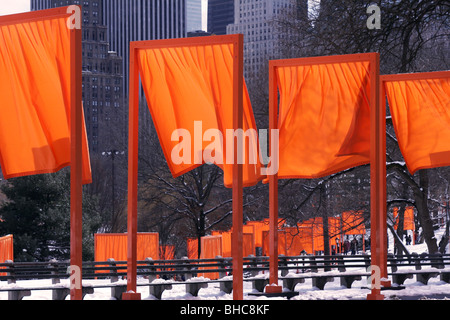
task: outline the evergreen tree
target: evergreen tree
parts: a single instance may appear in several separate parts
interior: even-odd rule
[[[0,209],[0,216],[2,220],[0,224],[0,234],[12,234],[14,238],[14,255],[15,261],[47,261],[51,259],[63,260],[70,258],[70,174],[65,170],[55,174],[40,175],[11,179],[8,183],[1,185],[1,190],[8,199]],[[99,226],[99,219],[95,209],[95,198],[84,197],[83,202],[83,258],[87,260],[93,260],[93,234]]]

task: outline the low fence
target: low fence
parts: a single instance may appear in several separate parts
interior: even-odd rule
[[[212,284],[219,284],[220,290],[226,293],[232,293],[232,258],[226,258],[218,257],[214,259],[193,259],[159,260],[146,259],[137,263],[138,286],[147,286],[150,294],[161,300],[164,290],[171,290],[174,285],[185,285],[187,293],[197,296],[200,289]],[[354,282],[370,275],[370,255],[343,255],[321,256],[303,255],[301,256],[279,256],[280,281],[283,283],[284,291],[294,292],[297,283],[304,283],[306,279],[311,279],[312,285],[322,291],[327,283],[339,279],[342,286],[350,288]],[[8,300],[19,300],[31,295],[31,291],[38,290],[52,290],[54,300],[64,300],[70,293],[69,285],[62,285],[61,280],[69,280],[69,262],[62,262],[53,261],[40,263],[18,263],[8,262],[0,265],[0,269],[3,274],[0,278],[0,292],[8,292]],[[450,283],[450,255],[430,255],[425,254],[399,257],[389,256],[388,261],[389,275],[396,286],[401,286],[406,280],[416,276],[416,280],[426,284],[433,277],[439,277],[443,281]],[[83,295],[93,293],[96,288],[111,288],[111,296],[120,300],[122,293],[126,291],[126,270],[127,262],[110,260],[103,262],[84,262],[82,270],[83,278]],[[269,281],[269,257],[261,256],[257,257],[251,256],[244,259],[244,281],[252,282],[252,288],[257,292],[263,292]],[[47,279],[51,280],[51,285],[37,288],[21,287],[17,285],[17,281]],[[84,285],[85,280],[109,280],[93,284]]]

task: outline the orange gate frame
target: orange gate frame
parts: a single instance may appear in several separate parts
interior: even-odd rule
[[[380,99],[384,100],[384,91],[380,92],[379,53],[368,53],[366,54],[355,54],[279,60],[273,60],[269,62],[269,123],[270,131],[278,129],[278,83],[276,75],[276,68],[279,67],[336,63],[366,61],[370,62],[370,120],[371,124],[370,133],[370,159],[371,191],[371,229],[372,238],[371,253],[372,265],[379,268],[382,279],[387,277],[387,251],[386,216],[387,212],[386,203],[386,138],[385,134],[386,128],[386,108],[380,104]],[[269,201],[270,229],[270,283],[278,285],[278,237],[276,225],[278,218],[278,174],[269,176]],[[384,299],[380,289],[374,286],[367,299]],[[281,292],[282,287],[272,286],[267,287],[272,292]],[[271,155],[273,160],[279,162],[278,155]],[[390,286],[390,281],[384,281],[381,285]],[[274,142],[270,140],[270,151]]]
[[[82,108],[82,31],[80,27],[74,26],[70,31],[70,45],[71,65],[70,94],[71,98],[70,102],[71,106],[70,122],[71,158],[70,162],[71,170],[71,177],[70,188],[71,192],[70,209],[71,220],[70,225],[70,249],[71,254],[70,263],[72,267],[71,272],[71,281],[70,294],[71,300],[82,300],[82,222],[82,121],[83,117]],[[72,7],[63,7],[45,10],[23,13],[5,16],[0,17],[0,25],[37,21],[55,18],[67,18],[69,27],[69,19],[74,18],[81,22],[81,6],[76,6],[80,9],[73,12],[69,10]],[[75,284],[72,277],[76,277]],[[74,14],[80,15],[75,18]]]
[[[450,71],[436,71],[432,72],[412,73],[405,74],[401,74],[383,75],[380,78],[380,82],[382,93],[381,109],[386,110],[386,100],[388,99],[388,95],[386,91],[386,83],[389,82],[412,81],[416,80],[439,79],[446,79],[450,78]],[[438,163],[434,164],[430,163],[432,164],[416,169],[427,169],[441,166],[443,163]],[[400,145],[401,152],[404,158],[406,158],[404,151]],[[396,126],[394,122],[394,128],[397,132],[398,128]],[[405,159],[406,163],[408,167],[408,161]],[[409,166],[407,170],[411,170]],[[449,163],[448,159],[446,163]]]
[[[141,299],[140,294],[136,293],[137,261],[136,263],[137,207],[138,183],[138,147],[139,125],[139,80],[140,76],[138,62],[138,53],[141,49],[164,48],[186,46],[208,45],[233,44],[235,49],[233,53],[234,57],[233,62],[233,130],[243,128],[243,90],[244,86],[243,69],[243,34],[235,35],[159,40],[130,42],[130,73],[129,96],[129,142],[128,187],[128,226],[127,293],[123,294],[123,299]],[[233,228],[232,245],[233,267],[233,292],[234,300],[243,300],[243,171],[243,165],[237,161],[239,144],[235,142],[234,147],[233,182],[232,186],[233,212]]]

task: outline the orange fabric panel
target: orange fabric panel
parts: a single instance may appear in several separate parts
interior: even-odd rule
[[[159,255],[160,259],[163,260],[173,260],[175,255],[175,246],[171,245],[163,245],[165,246],[160,246]]]
[[[314,253],[313,240],[312,242],[313,234],[313,229],[312,227],[300,226],[299,229],[300,230],[301,242],[302,250],[305,250],[307,254],[312,254]]]
[[[255,226],[251,224],[245,224],[247,225],[243,225],[243,233],[245,233],[254,234],[255,232]]]
[[[255,247],[262,247],[263,245],[262,237],[263,233],[263,231],[269,231],[269,225],[268,221],[267,223],[263,221],[250,221],[246,223],[246,224],[254,227],[255,245]]]
[[[214,259],[218,256],[222,256],[222,236],[208,236],[206,237],[202,237],[201,240],[202,247],[201,254],[201,259]],[[201,274],[200,272],[199,276],[202,276],[214,280],[219,278],[219,273],[207,273]],[[216,267],[202,267],[198,270],[216,269]],[[206,262],[209,263],[211,262]]]
[[[313,240],[314,250],[317,251],[323,251],[324,249],[324,244],[323,227],[323,223],[322,218],[315,218],[312,223],[313,225]]]
[[[320,218],[312,218],[300,224],[301,227],[311,228],[312,246],[312,251],[323,251],[324,249],[323,227],[323,220],[320,216]]]
[[[9,260],[14,261],[13,239],[13,238],[12,234],[7,236],[3,237],[0,238],[0,263],[3,263]],[[5,276],[7,274],[4,274],[0,273],[1,276]]]
[[[330,253],[332,253],[331,250],[332,246],[336,246],[336,240],[338,240],[340,246],[340,240],[341,240],[340,236],[341,232],[341,218],[332,217],[328,217],[328,228],[330,239],[329,243],[331,248],[330,249]]]
[[[232,255],[231,249],[232,245],[231,246],[232,240],[232,233],[230,232],[224,232],[221,234],[222,238],[222,247],[223,245],[222,253],[223,257],[231,257]]]
[[[67,26],[67,17],[61,17],[11,24],[5,24],[0,20],[0,115],[0,163],[5,179],[28,175],[56,172],[65,167],[70,165],[70,90],[71,86],[70,59],[70,30]],[[88,146],[85,127],[83,122],[83,183],[91,183],[91,172]]]
[[[279,178],[318,178],[353,167],[369,163],[370,141],[370,110],[368,98],[370,94],[369,62],[349,62],[345,63],[333,63],[313,65],[277,67],[276,72],[280,94],[279,115]]]
[[[106,261],[112,257],[115,261],[127,261],[127,234],[95,234],[95,261]],[[155,260],[159,259],[159,233],[138,233],[137,238],[137,260],[144,260],[147,258],[151,258]]]
[[[404,218],[404,223],[403,230],[415,230],[414,213],[414,208],[412,207],[407,207],[406,209],[405,207]],[[393,211],[394,221],[394,229],[397,230],[399,221],[398,216],[398,209],[396,206]]]
[[[254,234],[252,233],[244,233],[243,236],[243,257],[247,257],[250,255],[255,255],[256,253],[255,249]]]
[[[174,177],[179,176],[206,162],[214,163],[224,170],[224,184],[230,188],[232,184],[232,165],[226,161],[226,154],[211,154],[215,159],[203,159],[204,151],[209,150],[226,153],[227,138],[226,129],[233,129],[233,52],[234,48],[232,44],[223,44],[219,45],[206,45],[165,48],[140,49],[138,56],[140,73],[150,111],[159,137],[160,143],[169,167]],[[246,143],[245,151],[246,161],[243,169],[244,173],[244,186],[254,185],[261,179],[259,153],[255,164],[251,164],[249,157],[249,144]],[[179,129],[188,131],[191,141],[189,155],[181,154],[188,160],[175,163],[172,158],[172,153],[186,137],[180,138],[173,133]],[[243,130],[254,129],[256,134],[256,126],[250,101],[246,88],[244,88],[244,121]],[[216,137],[207,137],[204,133],[210,133],[210,129],[218,129],[222,134],[222,141],[216,141]],[[258,137],[254,134],[251,138],[253,147],[259,150]],[[201,126],[196,132],[194,123],[201,121]]]
[[[448,72],[449,77],[441,79],[430,79],[395,81],[385,81],[385,87],[394,126],[399,145],[409,171],[413,175],[417,170],[450,165],[450,72]]]
[[[279,230],[278,233],[278,254],[281,255],[286,255],[287,252],[286,247],[286,232],[283,230]],[[269,248],[269,232],[271,231],[263,231],[263,241],[262,254],[268,257],[270,253]]]
[[[222,238],[222,257],[231,257],[231,239],[232,235],[231,231],[214,231],[210,234],[213,236],[221,236]]]
[[[333,239],[339,236],[341,232],[341,218],[333,217],[329,217],[328,219],[329,223],[329,227],[328,225],[330,237],[334,238]]]
[[[299,243],[296,251],[295,254],[296,255],[300,254],[304,249],[307,254],[313,254],[314,252],[313,235],[313,230],[312,225],[300,224],[295,228],[294,232],[289,232],[290,234],[295,235],[295,237]],[[297,234],[298,231],[298,236]]]
[[[245,224],[247,225],[243,225],[243,253],[245,258],[249,255],[254,255],[256,254],[255,247],[255,226],[250,224]]]
[[[348,211],[350,212],[343,212],[342,215],[342,228],[346,235],[358,235],[365,234],[366,232],[364,223],[364,219],[361,212],[354,212]],[[350,230],[348,229],[353,228],[355,229]]]
[[[198,259],[198,239],[196,238],[188,238],[187,241],[187,255],[189,259]]]
[[[415,230],[414,214],[414,210],[413,207],[408,207],[405,209],[404,222],[404,230]]]
[[[290,256],[295,256],[300,255],[300,254],[304,248],[304,246],[302,240],[304,240],[304,236],[302,230],[296,227],[288,227],[290,228],[285,228],[286,233],[286,245],[287,255]]]
[[[399,221],[398,216],[398,212],[399,208],[398,207],[394,207],[393,210],[393,215],[394,225],[394,229],[397,230]]]

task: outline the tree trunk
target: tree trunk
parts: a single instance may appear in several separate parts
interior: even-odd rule
[[[450,221],[448,215],[449,202],[446,205],[446,221],[447,219],[446,225],[446,229],[444,234],[439,244],[439,251],[441,254],[445,254],[446,248],[448,244],[449,246],[450,228]]]
[[[201,242],[201,238],[205,236],[206,235],[205,220],[205,215],[202,209],[198,216],[197,232],[198,244],[198,259],[200,259],[202,250]]]
[[[404,222],[405,204],[401,204],[398,210],[398,218],[397,216],[398,221],[396,233],[397,237],[394,236],[395,242],[395,246],[397,255],[401,256],[403,252],[403,244],[404,226]]]
[[[398,235],[395,231],[394,227],[388,223],[387,226],[388,228],[391,232],[393,236],[396,241],[397,246],[398,250],[398,255],[400,255],[404,253],[407,255],[411,255],[410,254],[406,247],[398,236]]]
[[[428,206],[428,172],[425,170],[419,170],[419,181],[420,189],[414,188],[413,189],[419,221],[423,230],[423,236],[428,248],[428,252],[431,254],[438,253],[438,247],[433,228],[432,220],[430,214]]]

